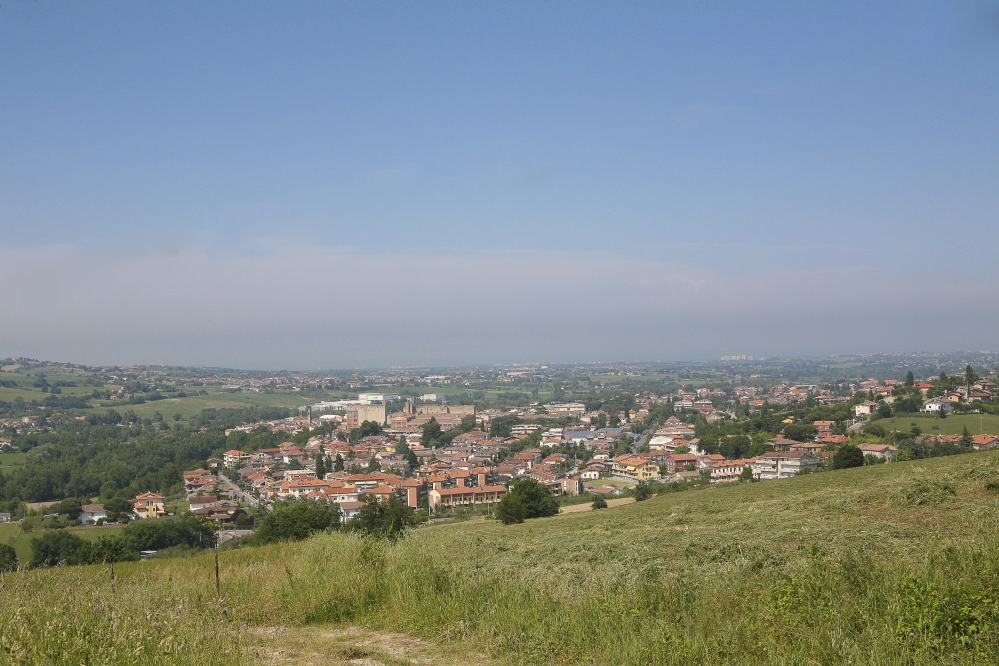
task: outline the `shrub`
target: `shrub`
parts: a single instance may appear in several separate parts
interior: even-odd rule
[[[608,508],[607,500],[602,497],[598,497],[590,506],[595,510],[600,509],[604,509]]]
[[[506,524],[521,522],[526,518],[547,517],[557,515],[559,511],[558,501],[553,496],[550,489],[544,484],[532,478],[524,478],[513,482],[510,487],[509,492],[501,500],[497,507],[497,517]]]
[[[864,466],[864,453],[857,447],[850,444],[844,444],[834,455],[832,461],[831,469],[842,469],[856,467]]]
[[[16,569],[18,564],[16,552],[13,547],[7,544],[0,544],[0,571],[11,571]]]
[[[340,528],[341,518],[340,505],[310,500],[287,500],[274,503],[273,508],[260,522],[260,526],[253,536],[252,543],[259,545],[284,541],[305,539],[314,532]]]

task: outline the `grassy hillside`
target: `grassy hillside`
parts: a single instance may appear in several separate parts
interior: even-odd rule
[[[965,426],[972,435],[983,433],[999,434],[999,415],[981,414],[964,414],[962,415],[951,415],[944,419],[932,417],[910,417],[902,416],[885,419],[879,419],[873,422],[889,431],[896,430],[906,432],[911,431],[912,425],[917,425],[922,431],[922,436],[937,435],[961,435]]]
[[[489,520],[422,528],[393,545],[340,534],[322,535],[302,543],[222,553],[222,602],[215,598],[211,557],[120,565],[114,593],[105,567],[80,567],[10,576],[0,591],[0,626],[19,626],[16,638],[5,634],[8,654],[27,654],[23,663],[81,663],[81,654],[96,663],[346,663],[362,654],[343,647],[343,627],[363,625],[383,637],[403,633],[444,645],[451,654],[484,654],[499,662],[554,664],[962,664],[993,663],[999,647],[999,495],[988,490],[985,483],[999,479],[999,453],[988,453],[808,475],[795,479],[674,494],[594,512],[573,513],[506,527]],[[390,650],[377,653],[369,663],[409,663]],[[73,623],[85,622],[94,640],[77,639]]]
[[[21,532],[18,522],[4,525],[0,525],[0,543],[7,543],[15,548],[19,562],[29,562],[32,555],[31,540],[44,532],[40,530],[26,533]],[[125,526],[112,525],[112,526],[68,528],[67,531],[87,541],[94,542],[99,537],[107,537],[115,535],[123,530]]]
[[[204,409],[215,408],[242,408],[254,406],[267,407],[295,407],[316,402],[297,394],[289,392],[272,394],[242,393],[211,393],[207,395],[170,398],[149,402],[139,405],[127,405],[113,406],[120,412],[132,410],[141,418],[150,418],[157,412],[169,418],[178,412],[185,419],[198,413]],[[86,410],[78,410],[82,413],[104,413],[108,407],[97,407]]]
[[[23,453],[0,453],[0,467],[9,466],[23,463],[27,455]]]

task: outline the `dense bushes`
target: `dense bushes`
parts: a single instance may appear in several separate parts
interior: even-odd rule
[[[112,558],[116,561],[137,560],[141,550],[158,550],[183,545],[193,548],[206,548],[214,544],[214,530],[210,524],[198,517],[188,515],[181,517],[172,517],[132,522],[118,535],[102,537],[91,543],[66,530],[48,530],[33,538],[31,542],[32,552],[31,567],[52,566],[64,561],[68,564],[87,564],[105,562]]]
[[[559,505],[548,487],[542,483],[532,478],[523,478],[512,482],[507,493],[497,505],[496,514],[497,518],[505,524],[522,523],[527,518],[547,517],[557,515],[559,511]]]
[[[296,500],[277,501],[260,522],[259,526],[247,543],[254,545],[261,545],[283,541],[305,539],[313,533],[330,529],[338,529],[341,523],[341,512],[338,504],[308,500]]]

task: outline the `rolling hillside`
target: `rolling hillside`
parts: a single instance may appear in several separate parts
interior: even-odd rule
[[[321,535],[302,543],[222,553],[222,601],[216,600],[211,557],[120,565],[114,593],[105,567],[85,567],[27,573],[3,584],[0,624],[24,626],[7,654],[38,642],[27,663],[69,663],[50,659],[67,645],[110,663],[357,663],[360,654],[371,663],[412,663],[401,645],[414,640],[429,663],[771,664],[857,664],[992,663],[999,643],[999,549],[996,538],[999,495],[985,486],[999,477],[999,454],[987,453],[807,475],[790,480],[677,493],[601,511],[568,514],[506,527],[489,520],[421,528],[395,544],[339,534]],[[48,648],[54,614],[65,629],[75,622],[87,622],[92,640],[66,638]],[[132,617],[145,614],[161,624],[157,632]]]

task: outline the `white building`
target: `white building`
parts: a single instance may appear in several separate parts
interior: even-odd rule
[[[361,393],[358,397],[358,402],[368,405],[378,403],[383,403],[401,400],[401,395],[388,393]]]
[[[755,479],[762,480],[789,478],[794,476],[806,469],[817,470],[821,463],[819,459],[809,453],[800,451],[790,452],[771,452],[758,457],[755,462],[750,465]]]
[[[878,403],[869,401],[858,404],[854,406],[854,412],[856,416],[868,416],[876,412],[879,407]]]
[[[80,517],[80,519],[83,524],[94,523],[101,519],[107,519],[107,513],[102,504],[92,504],[88,505],[83,505]]]

